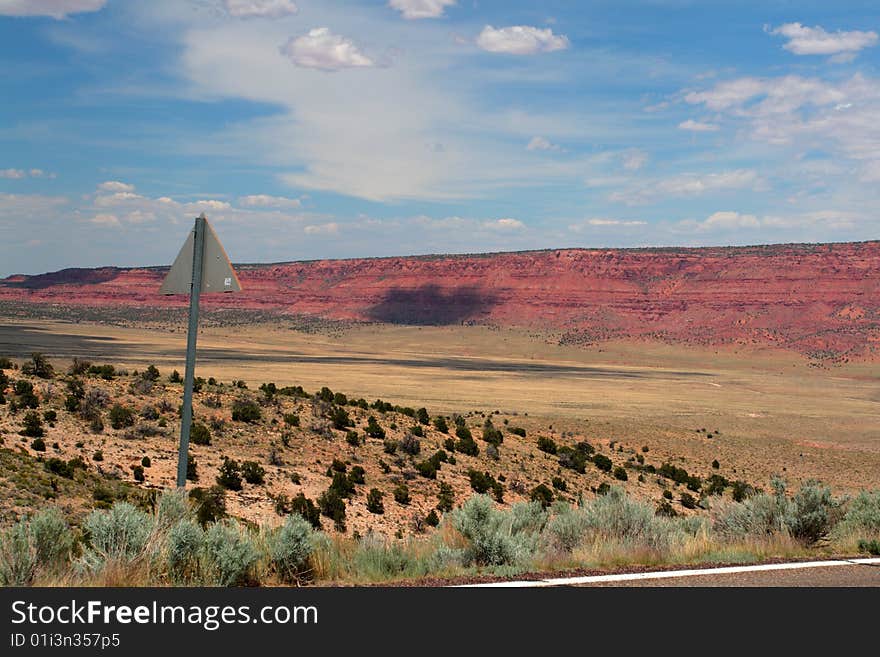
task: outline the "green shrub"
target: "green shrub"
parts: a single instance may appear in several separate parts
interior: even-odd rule
[[[321,522],[320,520],[321,510],[310,498],[306,498],[301,492],[291,500],[290,507],[291,513],[298,514],[308,521],[313,528],[317,530],[321,529]]]
[[[354,423],[345,409],[340,406],[335,406],[331,412],[331,421],[335,429],[340,430],[344,430],[354,425]]]
[[[43,438],[38,437],[33,440],[30,445],[33,450],[39,452],[46,452],[46,446],[45,442]]]
[[[229,490],[238,491],[242,489],[241,465],[238,462],[227,457],[223,457],[223,461],[219,469],[219,473],[216,479],[218,485]]]
[[[682,492],[680,496],[680,501],[683,507],[688,509],[692,509],[696,508],[696,500],[693,495],[687,492]]]
[[[714,459],[711,464],[711,467],[714,469],[718,469],[720,468],[720,464],[718,460],[716,459]]]
[[[557,449],[557,454],[559,461],[559,465],[566,468],[582,474],[586,471],[587,456],[580,451],[567,446],[564,446]]]
[[[255,582],[255,568],[259,555],[253,540],[245,528],[235,520],[225,520],[212,524],[205,533],[204,548],[210,582],[220,586],[242,586]]]
[[[628,481],[628,474],[626,470],[623,466],[616,466],[613,471],[613,476],[617,479],[621,481]]]
[[[426,426],[430,424],[430,418],[426,408],[422,407],[416,411],[416,420],[422,425]]]
[[[151,467],[151,461],[150,457],[146,456],[143,456],[141,462],[142,467],[147,468]]]
[[[578,509],[574,509],[567,504],[561,504],[554,508],[554,513],[547,523],[543,535],[543,539],[553,551],[564,554],[569,553],[577,547],[583,540],[588,528],[585,514]]]
[[[190,440],[193,444],[205,446],[211,445],[211,433],[209,428],[205,425],[199,422],[192,422],[190,432]]]
[[[551,488],[542,482],[532,490],[530,494],[530,499],[535,502],[537,502],[545,509],[552,505],[555,496]]]
[[[83,555],[84,563],[93,570],[98,570],[106,561],[116,561],[129,564],[142,556],[153,527],[153,520],[149,515],[126,502],[115,502],[108,511],[94,511],[88,515],[83,524],[88,540],[88,547]]]
[[[365,471],[363,467],[359,465],[356,465],[351,468],[349,475],[349,481],[353,484],[365,484]]]
[[[216,485],[209,488],[195,488],[189,492],[189,496],[195,503],[196,516],[200,525],[204,527],[210,523],[218,521],[226,516],[225,489]]]
[[[732,494],[734,502],[742,502],[748,498],[756,494],[756,490],[750,485],[742,481],[737,480],[732,483]]]
[[[407,485],[404,483],[395,487],[393,491],[393,495],[395,500],[398,504],[404,505],[408,505],[411,500],[409,489]]]
[[[648,504],[634,500],[628,497],[622,488],[612,486],[606,494],[595,498],[582,509],[587,530],[598,539],[620,541],[632,547],[644,547],[660,550],[667,548],[676,535],[662,519],[655,516],[654,509]]]
[[[593,458],[593,462],[596,467],[600,470],[604,472],[610,472],[613,465],[611,459],[601,454],[596,454]]]
[[[483,430],[482,439],[486,442],[497,447],[503,443],[503,434],[499,429],[495,428],[490,418],[487,418]]]
[[[88,369],[88,375],[97,376],[108,381],[113,380],[117,374],[114,366],[109,364],[102,365],[91,365]]]
[[[166,561],[172,580],[176,582],[183,582],[192,577],[198,566],[198,557],[203,548],[205,538],[204,533],[198,524],[187,518],[182,518],[170,526],[166,540]]]
[[[880,490],[873,491],[862,491],[850,501],[843,519],[842,527],[851,531],[863,532],[875,534],[880,534]]]
[[[438,467],[437,463],[432,459],[425,459],[414,466],[420,475],[429,479],[436,479]]]
[[[133,478],[138,482],[145,482],[145,475],[143,466],[137,465],[132,468]]]
[[[355,494],[355,486],[345,474],[341,472],[334,472],[332,482],[329,488],[337,493],[340,497],[349,498]]]
[[[456,434],[458,438],[457,442],[455,444],[455,450],[464,454],[472,456],[477,456],[479,453],[479,448],[474,440],[470,431],[467,427],[461,426],[456,429]]]
[[[434,509],[431,509],[425,518],[425,524],[431,527],[436,527],[439,525],[440,519],[438,515]]]
[[[391,455],[395,454],[398,448],[399,444],[397,440],[386,439],[383,444],[383,448],[385,453]]]
[[[299,415],[292,413],[287,413],[283,415],[284,423],[289,426],[294,427],[300,427],[300,419]]]
[[[260,407],[254,400],[247,398],[237,398],[232,405],[232,420],[248,423],[256,423],[261,419],[262,415]]]
[[[444,434],[448,433],[449,429],[446,419],[442,416],[439,416],[434,419],[434,426],[436,430]]]
[[[23,428],[19,433],[24,436],[38,438],[42,437],[45,433],[42,420],[37,412],[33,411],[29,411],[24,415],[22,423]],[[41,439],[40,441],[43,445],[42,449],[34,447],[36,451],[45,451],[45,445]]]
[[[411,434],[406,434],[401,440],[399,444],[400,450],[409,455],[414,456],[419,454],[421,450],[421,442]]]
[[[185,477],[187,481],[197,482],[199,478],[197,471],[197,463],[195,457],[190,453],[188,453],[187,456],[186,473]]]
[[[48,360],[42,353],[35,352],[31,354],[31,360],[24,363],[21,368],[22,373],[29,376],[35,376],[44,379],[51,379],[55,376],[54,368]]]
[[[337,531],[345,531],[346,504],[343,498],[332,486],[320,496],[318,500],[318,506],[323,515],[333,520]]]
[[[0,585],[7,586],[27,586],[31,585],[36,574],[38,565],[35,551],[31,543],[27,520],[23,518],[11,527],[0,533]]]
[[[104,460],[103,452],[100,450],[96,450],[98,451],[95,451],[92,457],[93,461],[99,462]]]
[[[534,553],[540,533],[546,520],[546,515],[537,503],[515,505],[507,513],[494,508],[491,499],[484,495],[476,495],[466,501],[462,507],[452,512],[451,519],[453,527],[460,533],[467,543],[462,556],[465,565],[498,565],[522,563]]]
[[[60,567],[66,564],[75,544],[75,539],[71,530],[61,511],[56,507],[50,507],[36,513],[30,520],[29,529],[32,544],[36,554],[37,563],[41,567]]]
[[[508,431],[513,434],[525,438],[526,436],[526,429],[519,427],[508,427]]]
[[[454,490],[452,486],[445,482],[440,482],[438,492],[438,500],[437,509],[443,512],[447,512],[453,509],[455,498]]]
[[[476,493],[481,494],[487,493],[491,489],[495,479],[487,472],[483,472],[473,469],[469,469],[467,473],[468,475],[471,487]]]
[[[676,517],[678,514],[667,499],[662,499],[658,504],[655,510],[655,515],[662,517]]]
[[[133,410],[127,407],[117,403],[110,410],[108,415],[112,428],[117,430],[128,427],[133,426],[135,421],[135,414]]]
[[[169,527],[181,519],[187,518],[191,515],[184,491],[177,489],[167,489],[158,497],[156,508],[156,524],[161,530]]]
[[[551,483],[554,489],[565,492],[567,489],[567,485],[566,481],[562,478],[558,476],[554,476]]]
[[[169,381],[172,383],[179,383],[183,380],[179,372],[176,369],[172,371],[172,372],[169,376]]]
[[[346,437],[346,441],[350,446],[356,447],[361,444],[361,439],[356,431],[351,430],[347,432]]]
[[[859,551],[867,553],[874,555],[880,555],[880,540],[875,539],[869,540],[863,539],[859,541],[858,546]]]
[[[51,424],[57,421],[57,412],[54,410],[46,410],[43,414],[43,420]]]
[[[282,580],[289,583],[303,580],[309,572],[310,566],[310,559],[313,549],[313,540],[314,532],[310,523],[300,515],[290,515],[281,527],[272,532],[269,544],[269,555],[271,564]]]
[[[241,475],[246,482],[250,484],[257,485],[263,484],[265,479],[265,469],[260,465],[254,461],[245,461],[241,463],[240,469]]]
[[[367,511],[374,514],[384,514],[383,493],[378,489],[374,488],[369,491],[367,498]]]
[[[378,423],[376,419],[372,414],[368,418],[368,425],[366,430],[367,436],[378,439],[384,439],[386,435],[385,431]]]
[[[839,518],[841,503],[834,498],[829,488],[814,480],[809,480],[802,485],[800,489],[792,498],[792,511],[788,521],[788,527],[793,537],[806,544],[813,544],[828,534]]]
[[[74,475],[74,469],[70,463],[56,457],[52,457],[45,460],[43,465],[46,471],[68,479],[73,479]]]

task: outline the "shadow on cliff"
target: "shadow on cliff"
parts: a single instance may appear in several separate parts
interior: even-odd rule
[[[471,287],[444,289],[435,284],[429,284],[416,288],[391,288],[381,301],[366,311],[366,316],[371,320],[390,324],[431,326],[460,324],[465,321],[475,319],[488,313],[500,301],[496,293]]]
[[[28,276],[20,281],[3,281],[2,285],[6,287],[39,290],[58,285],[92,285],[112,281],[120,275],[120,269],[107,267],[98,269],[71,268],[38,275]]]

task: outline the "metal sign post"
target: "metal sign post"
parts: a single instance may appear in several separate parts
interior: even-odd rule
[[[208,222],[203,212],[195,221],[194,228],[187,239],[165,279],[159,291],[164,294],[190,294],[183,404],[181,416],[181,427],[176,484],[178,488],[185,488],[188,459],[189,442],[192,420],[192,405],[200,296],[202,292],[220,291],[229,292],[241,290],[238,279],[219,240]]]

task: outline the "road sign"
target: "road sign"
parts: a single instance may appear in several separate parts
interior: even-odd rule
[[[240,283],[224,249],[210,224],[205,220],[204,248],[202,280],[200,293],[223,292],[236,292],[241,291]],[[195,231],[191,231],[160,288],[160,293],[165,295],[180,294],[190,294],[193,280],[193,262]]]
[[[192,418],[192,403],[199,310],[199,301],[201,292],[233,292],[242,290],[237,276],[222,246],[203,212],[196,220],[195,224],[159,290],[164,294],[190,294],[190,300],[183,402],[177,476],[177,487],[185,487],[188,456],[188,448]]]

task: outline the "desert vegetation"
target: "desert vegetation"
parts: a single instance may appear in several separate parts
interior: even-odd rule
[[[539,499],[502,508],[488,495],[475,495],[437,521],[425,520],[432,532],[400,540],[372,532],[352,537],[321,531],[319,522],[296,511],[286,512],[282,524],[258,526],[225,516],[223,488],[197,492],[167,491],[153,498],[147,508],[116,501],[109,509],[92,511],[73,527],[56,506],[26,516],[3,531],[0,543],[0,583],[9,586],[46,585],[204,585],[227,586],[327,583],[377,583],[422,578],[449,578],[588,568],[608,568],[634,564],[741,563],[773,556],[801,556],[832,551],[876,553],[880,534],[880,491],[863,493],[853,498],[836,498],[819,482],[807,482],[792,495],[780,479],[772,481],[772,492],[757,493],[741,502],[718,503],[709,516],[668,517],[616,487],[593,499],[545,504]],[[373,513],[382,513],[381,493],[370,490]]]
[[[626,564],[742,562],[777,556],[876,552],[880,531],[880,492],[841,493],[812,480],[747,481],[724,457],[697,462],[638,441],[609,437],[596,430],[560,429],[518,413],[493,411],[433,414],[428,409],[340,393],[325,386],[311,394],[302,387],[199,379],[187,469],[188,494],[172,493],[180,417],[180,378],[151,365],[141,370],[75,360],[66,368],[36,353],[24,362],[0,359],[0,524],[3,534],[0,576],[5,583],[301,584],[311,582],[377,582],[424,577],[467,577],[528,571],[615,567]],[[722,441],[720,429],[696,429],[701,441]],[[47,553],[46,532],[55,532],[58,551]]]

